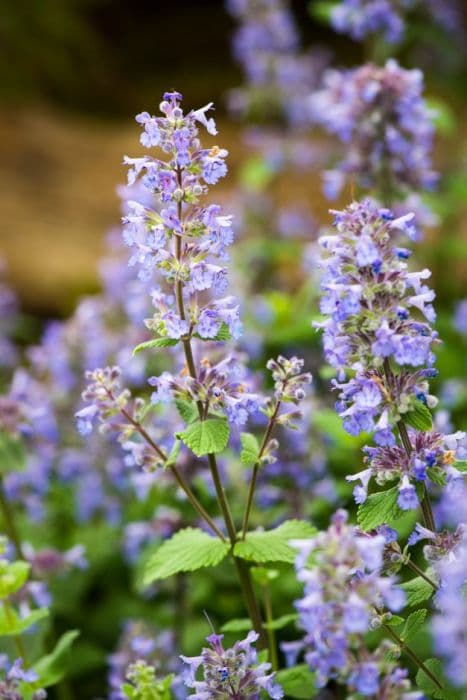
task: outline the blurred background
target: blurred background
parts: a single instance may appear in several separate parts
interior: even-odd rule
[[[3,0],[0,21],[1,65],[0,98],[0,161],[2,225],[0,235],[0,255],[7,261],[9,279],[18,292],[26,310],[46,316],[67,314],[80,294],[96,288],[96,259],[101,254],[104,234],[121,216],[114,188],[124,180],[123,153],[136,154],[141,149],[133,116],[144,109],[155,112],[163,90],[175,88],[183,93],[188,107],[215,101],[223,145],[236,141],[235,126],[226,118],[225,103],[226,90],[242,82],[240,71],[231,58],[230,40],[234,25],[220,0],[40,0]],[[303,1],[294,4],[307,43],[318,34],[323,38],[323,26],[313,24],[307,12],[307,3]],[[231,153],[231,167],[235,167],[235,152]],[[329,30],[329,42],[337,41]]]

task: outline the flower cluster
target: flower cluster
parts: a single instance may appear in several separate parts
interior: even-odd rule
[[[257,412],[263,402],[263,398],[249,390],[248,383],[244,381],[247,377],[247,370],[237,355],[231,354],[213,365],[207,357],[202,359],[200,369],[196,377],[184,375],[175,376],[167,371],[158,376],[149,378],[149,383],[154,389],[152,396],[153,403],[170,401],[174,398],[202,404],[206,412],[210,410],[221,410],[225,412],[228,420],[239,425],[246,424],[249,415]]]
[[[227,8],[240,25],[235,34],[233,41],[233,55],[242,67],[246,78],[247,86],[231,91],[229,96],[231,109],[237,113],[250,113],[254,118],[269,119],[273,116],[278,120],[285,121],[296,127],[305,126],[308,122],[305,104],[305,95],[316,86],[317,77],[321,74],[326,58],[321,53],[300,52],[298,32],[288,2],[281,0],[227,0]]]
[[[148,113],[138,114],[137,121],[145,126],[140,140],[145,147],[157,147],[168,156],[169,160],[161,160],[154,157],[124,158],[129,167],[129,183],[133,184],[138,176],[143,187],[154,195],[159,204],[154,208],[141,201],[130,200],[128,204],[129,212],[124,218],[124,240],[135,250],[131,262],[141,265],[141,274],[151,278],[156,267],[162,280],[172,285],[171,294],[156,289],[151,296],[157,313],[147,323],[159,336],[174,340],[195,335],[207,339],[216,338],[223,324],[234,338],[240,333],[237,307],[232,296],[213,301],[212,297],[222,296],[227,288],[227,272],[224,266],[219,264],[226,255],[225,250],[233,240],[231,217],[223,215],[219,206],[213,204],[207,207],[198,206],[200,196],[206,193],[208,184],[214,184],[228,172],[225,162],[227,151],[216,146],[204,150],[199,143],[197,122],[204,124],[211,135],[217,133],[213,119],[205,116],[211,105],[184,115],[180,106],[181,94],[174,92],[165,94],[160,107],[164,117],[151,117]]]
[[[436,596],[436,604],[439,611],[432,620],[432,631],[437,652],[444,657],[446,664],[446,671],[449,678],[456,686],[467,686],[467,672],[465,661],[467,634],[466,624],[467,618],[467,599],[465,593],[465,589],[467,578],[467,529],[458,536],[455,549],[441,559],[436,562],[436,571],[441,583],[440,588]],[[459,494],[459,503],[460,509],[465,511],[466,497],[465,487]],[[456,505],[456,499],[450,499],[451,508]]]
[[[401,17],[399,4],[393,0],[344,0],[333,8],[331,15],[331,25],[338,32],[347,34],[357,41],[362,41],[367,35],[380,34],[388,43],[397,43],[402,38],[405,28],[403,17]],[[409,4],[412,0],[406,0],[401,4]]]
[[[203,648],[201,656],[195,657],[181,657],[184,662],[189,665],[189,669],[185,673],[185,684],[194,691],[189,697],[217,700],[240,699],[259,700],[261,693],[265,693],[271,698],[278,699],[284,696],[282,688],[274,682],[274,674],[270,672],[271,667],[269,663],[257,663],[257,653],[253,645],[258,638],[258,633],[251,631],[244,640],[236,642],[232,648],[224,649],[222,642],[223,635],[213,634],[206,638],[212,648]],[[203,680],[196,680],[196,675],[199,668],[203,669]]]
[[[395,220],[389,211],[378,208],[368,201],[352,204],[345,211],[335,213],[336,235],[324,236],[320,241],[325,254],[321,261],[323,268],[321,311],[327,316],[326,320],[315,325],[323,330],[323,344],[327,361],[339,371],[335,386],[340,392],[336,408],[344,420],[344,427],[351,435],[376,430],[375,439],[379,445],[392,445],[395,441],[391,426],[419,400],[433,407],[436,401],[428,392],[427,378],[434,376],[432,346],[438,337],[429,324],[436,318],[431,303],[435,295],[423,282],[430,274],[429,269],[409,273],[406,261],[411,251],[398,246],[397,238],[402,231],[410,236],[410,215]],[[396,376],[388,369],[391,360],[401,369]],[[356,374],[345,383],[345,369],[353,370]]]
[[[366,469],[354,475],[345,477],[350,482],[356,481],[361,482],[353,489],[356,502],[360,504],[366,500],[370,479],[374,478],[377,484],[382,485],[395,480],[399,480],[399,487],[398,506],[404,510],[418,508],[418,498],[414,483],[427,481],[429,479],[438,484],[463,478],[455,466],[456,455],[459,443],[466,435],[460,431],[453,434],[445,435],[435,431],[419,432],[409,430],[408,435],[412,449],[409,455],[401,445],[390,445],[374,447],[368,446],[364,447]],[[412,538],[412,543],[418,540]]]
[[[23,689],[27,689],[29,693],[28,696],[33,700],[45,700],[47,694],[44,689],[33,689],[39,676],[31,669],[27,670],[23,669],[23,663],[21,659],[17,659],[8,670],[6,670],[4,679],[0,679],[0,697],[4,700],[21,700],[24,698]],[[2,668],[7,665],[7,658],[2,655],[1,664]]]
[[[296,602],[301,627],[306,631],[303,640],[295,650],[305,649],[305,658],[311,669],[316,671],[318,685],[322,688],[332,677],[354,686],[363,694],[371,695],[377,692],[381,670],[377,664],[359,664],[359,652],[364,645],[363,636],[373,627],[379,624],[380,612],[384,606],[395,612],[404,606],[405,599],[402,590],[397,587],[392,577],[381,575],[385,542],[384,536],[365,534],[347,523],[347,512],[340,510],[334,514],[329,529],[320,533],[310,540],[296,541],[292,544],[299,550],[296,562],[297,577],[304,585],[304,597]],[[370,686],[371,692],[364,691]]]
[[[312,119],[332,134],[337,135],[346,148],[346,154],[337,167],[325,173],[325,192],[331,199],[338,195],[347,177],[355,178],[360,187],[374,190],[384,203],[401,199],[414,191],[432,188],[436,182],[436,175],[432,168],[430,155],[434,131],[431,114],[422,97],[423,85],[423,74],[418,70],[404,70],[393,60],[388,60],[384,67],[380,67],[370,64],[348,71],[328,70],[324,76],[324,87],[310,96],[309,105]]]

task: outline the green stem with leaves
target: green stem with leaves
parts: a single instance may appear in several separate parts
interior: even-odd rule
[[[234,522],[220,475],[215,454],[211,453],[207,455],[210,470],[214,485],[219,506],[223,516],[231,545],[231,552],[238,576],[247,609],[253,626],[260,636],[260,646],[267,647],[267,638],[263,627],[261,613],[254,589],[249,568],[245,561],[235,556],[233,550],[237,540],[237,534]],[[190,338],[183,338],[183,343],[185,358],[189,374],[193,379],[197,379],[197,372]],[[175,294],[179,315],[182,320],[186,320],[183,296],[183,282],[179,278],[175,283]],[[182,255],[182,235],[175,234],[175,258],[180,262]],[[205,420],[207,412],[201,402],[197,402],[197,406],[200,420]],[[177,206],[178,221],[183,222],[183,210],[181,200]],[[182,168],[178,168],[177,173],[178,185],[182,190]]]
[[[18,558],[25,560],[24,553],[22,548],[21,539],[17,530],[12,510],[5,493],[3,479],[0,475],[0,509],[2,513],[6,532],[14,547]]]
[[[382,626],[387,633],[397,644],[404,653],[421,669],[441,691],[443,687],[436,677],[411,648],[407,646],[404,642],[390,626],[383,622]]]
[[[261,464],[261,460],[270,438],[277,419],[281,404],[280,398],[278,399],[275,406],[274,411],[269,420],[259,451],[255,464],[253,466],[252,474],[249,486],[247,499],[242,528],[242,539],[245,539],[248,530],[249,520],[251,512],[257,480],[257,478]]]

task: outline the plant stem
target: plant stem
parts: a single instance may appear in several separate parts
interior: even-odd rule
[[[25,668],[28,664],[27,656],[23,641],[20,635],[17,634],[12,636],[19,656],[23,661]],[[12,627],[14,627],[15,623],[10,606],[9,602],[5,599],[3,602],[3,606],[7,623]]]
[[[275,630],[270,626],[273,621],[273,615],[271,598],[269,586],[267,585],[262,586],[265,615],[266,621],[268,625],[267,633],[272,669],[277,672],[279,666],[278,659],[276,639]]]
[[[410,568],[422,578],[436,591],[438,590],[438,586],[422,569],[409,558],[408,557],[403,560],[406,565]]]
[[[432,531],[436,533],[436,527],[427,489],[425,483],[423,483],[423,496],[421,501],[421,505],[425,526]],[[408,457],[410,458],[413,450],[405,423],[401,418],[397,423],[397,425],[401,441]],[[388,386],[388,390],[390,391],[393,377],[389,359],[385,358],[383,363],[385,375]]]
[[[225,537],[221,531],[199,501],[185,480],[183,476],[178,470],[175,465],[170,465],[169,467],[181,489],[182,489],[193,507],[206,522],[217,536],[225,542]],[[167,456],[163,450],[157,444],[141,424],[137,421],[124,409],[120,411],[127,421],[128,420],[148,444],[164,462],[167,460]]]
[[[16,528],[13,512],[6,496],[4,489],[3,480],[0,475],[0,508],[2,512],[5,528],[10,539],[15,549],[18,558],[25,560],[25,558],[19,534]]]
[[[242,539],[244,540],[248,531],[248,527],[257,479],[259,471],[261,460],[272,433],[279,411],[281,402],[278,398],[274,411],[269,420],[260,448],[255,464],[254,464],[248,492],[247,502],[242,527]]]
[[[233,553],[234,546],[237,541],[237,534],[235,525],[220,476],[215,454],[211,452],[208,456],[208,462],[214,485],[219,506],[223,516],[232,548],[231,553],[236,568],[246,605],[253,627],[260,636],[259,642],[262,647],[267,646],[267,640],[262,623],[261,613],[254,589],[249,568],[245,561],[236,557]],[[197,379],[197,372],[190,338],[184,338],[183,343],[186,362],[189,374],[193,379]],[[180,318],[186,320],[183,296],[183,280],[177,280],[175,284],[175,295]],[[180,262],[182,255],[182,235],[175,234],[175,258]],[[205,420],[206,412],[202,402],[198,400],[197,405],[200,421]],[[179,187],[183,190],[182,173],[182,168],[177,168],[177,179]],[[178,221],[182,222],[183,209],[181,200],[177,205]]]
[[[421,501],[421,505],[424,521],[427,528],[436,533],[436,527],[427,489],[425,483],[423,483],[423,496]],[[411,457],[412,448],[406,427],[404,421],[400,419],[397,424],[400,436],[408,457]]]
[[[436,677],[410,647],[408,647],[392,628],[383,622],[382,626],[391,638],[399,645],[401,649],[430,679],[439,689],[444,689]]]

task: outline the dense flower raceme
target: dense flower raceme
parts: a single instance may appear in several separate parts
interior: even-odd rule
[[[369,36],[374,35],[380,36],[389,43],[397,43],[403,39],[406,31],[406,15],[412,10],[421,10],[425,20],[430,19],[447,30],[453,31],[458,27],[460,18],[457,3],[452,0],[343,0],[332,9],[331,16],[331,24],[336,31],[350,35],[355,40],[360,41]]]
[[[269,663],[258,664],[256,651],[253,645],[258,638],[258,633],[250,632],[244,640],[236,642],[232,648],[226,649],[222,645],[223,635],[212,634],[207,639],[211,648],[203,648],[201,655],[196,657],[181,657],[190,668],[184,674],[185,684],[194,691],[188,696],[200,700],[226,700],[230,698],[237,700],[241,699],[258,700],[263,692],[272,698],[282,698],[284,694],[282,688],[276,683]],[[203,680],[197,680],[197,671],[201,668],[203,672]]]
[[[381,575],[385,542],[384,535],[369,535],[348,524],[346,511],[340,510],[334,514],[330,528],[309,540],[292,542],[299,552],[296,562],[297,577],[304,585],[304,597],[296,602],[300,625],[306,634],[300,643],[284,643],[284,650],[292,663],[301,650],[305,650],[305,660],[317,675],[318,686],[322,687],[331,679],[336,679],[361,694],[388,698],[405,696],[388,692],[398,686],[402,691],[410,688],[405,672],[385,665],[385,654],[382,649],[370,655],[365,648],[364,635],[379,624],[385,608],[395,612],[404,606],[405,598],[402,590],[397,586],[393,577]]]
[[[243,68],[247,85],[232,91],[229,96],[230,107],[234,113],[250,113],[254,117],[271,119],[271,112],[277,118],[297,127],[308,126],[308,118],[304,102],[306,94],[315,88],[327,60],[327,53],[318,51],[310,52],[301,51],[297,28],[288,0],[227,0],[227,8],[239,23],[233,42],[233,55]]]
[[[365,501],[369,479],[374,475],[379,483],[399,478],[399,507],[406,509],[417,507],[418,499],[413,481],[421,482],[431,477],[456,478],[460,476],[454,466],[457,444],[464,436],[461,432],[445,436],[435,432],[409,435],[413,453],[408,457],[396,444],[393,427],[409,412],[422,403],[431,407],[436,406],[436,399],[429,394],[428,379],[434,375],[432,346],[437,340],[437,333],[430,328],[435,316],[432,304],[434,293],[422,282],[430,276],[429,270],[409,272],[406,261],[411,252],[397,244],[401,233],[410,234],[410,214],[395,220],[389,212],[367,201],[352,204],[344,211],[335,213],[337,234],[322,237],[321,243],[324,251],[321,310],[328,318],[316,326],[324,330],[323,343],[327,361],[338,370],[338,380],[333,381],[340,397],[335,407],[343,419],[344,428],[353,436],[365,431],[375,431],[374,438],[378,446],[366,449],[367,470],[351,478],[361,481],[355,492],[358,503]],[[354,375],[344,382],[347,369],[352,370]]]
[[[338,195],[347,177],[355,178],[360,187],[373,190],[383,202],[400,200],[414,191],[433,188],[437,179],[431,165],[431,152],[434,130],[431,113],[423,99],[423,74],[418,70],[404,70],[393,60],[388,60],[384,67],[368,64],[355,69],[342,71],[330,70],[324,74],[324,87],[309,97],[310,117],[332,134],[337,135],[345,146],[345,156],[333,170],[324,173],[325,194],[332,198]]]
[[[467,599],[466,595],[467,577],[467,489],[463,483],[457,482],[457,487],[444,491],[442,501],[443,510],[451,522],[462,522],[452,536],[453,546],[440,559],[436,537],[431,533],[420,533],[427,536],[429,551],[437,575],[440,581],[440,588],[436,596],[435,601],[438,612],[433,618],[431,627],[436,651],[445,659],[447,676],[455,686],[467,687],[467,673],[465,661],[467,650]],[[435,552],[431,551],[435,544]]]

